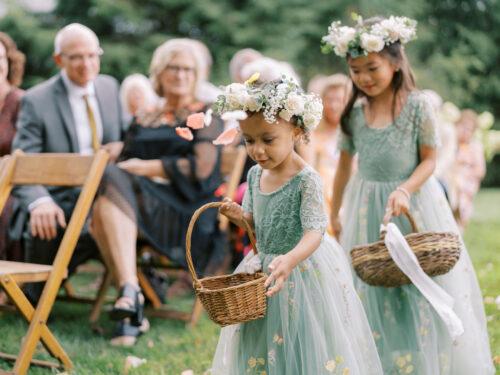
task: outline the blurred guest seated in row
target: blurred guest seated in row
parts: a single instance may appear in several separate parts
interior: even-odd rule
[[[13,143],[13,149],[20,149],[27,153],[77,153],[83,155],[91,155],[102,147],[109,151],[112,159],[117,157],[122,147],[120,140],[123,126],[122,112],[118,92],[119,87],[117,81],[112,77],[99,74],[101,50],[96,34],[84,25],[74,23],[66,26],[57,33],[54,44],[54,59],[61,72],[27,91],[21,101],[21,107],[17,122],[17,131]],[[75,188],[47,187],[39,185],[19,187],[13,192],[21,202],[13,218],[14,236],[22,237],[26,261],[41,264],[52,264],[68,220],[74,208],[80,190]],[[69,266],[70,275],[78,265],[90,258],[98,255],[98,250],[88,231],[88,225],[85,225]],[[38,299],[43,286],[38,283],[27,286],[27,294],[34,302]]]
[[[189,221],[195,210],[205,203],[215,200],[214,192],[222,182],[220,174],[220,149],[211,143],[222,131],[222,122],[215,116],[210,126],[199,129],[192,129],[186,126],[187,115],[207,110],[207,104],[197,100],[195,95],[205,64],[198,50],[187,40],[171,39],[157,48],[153,55],[150,70],[150,78],[157,95],[164,99],[164,105],[151,112],[138,116],[127,132],[123,151],[116,165],[109,165],[103,178],[100,192],[94,206],[93,217],[93,233],[105,260],[115,276],[121,289],[111,315],[118,323],[112,345],[132,345],[140,333],[148,327],[143,315],[144,298],[138,285],[136,265],[136,243],[139,236],[145,239],[158,251],[176,263],[185,266],[185,236]],[[193,235],[193,259],[200,276],[223,258],[224,237],[218,230],[216,209],[203,214],[197,223]]]
[[[24,54],[18,50],[16,44],[7,34],[0,32],[0,157],[11,153],[12,142],[16,131],[16,123],[20,105],[20,101],[24,91],[18,88],[22,81],[24,72],[25,60]],[[0,216],[0,260],[22,260],[22,252],[19,240],[13,240],[9,234],[9,224],[15,202],[15,198],[11,196],[7,201],[3,210]]]

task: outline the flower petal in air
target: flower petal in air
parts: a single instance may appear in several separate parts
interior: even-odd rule
[[[260,78],[260,73],[258,72],[256,72],[250,76],[245,82],[246,85],[249,85],[255,82]]]
[[[221,119],[224,121],[233,120],[238,120],[236,121],[244,120],[248,117],[245,111],[239,110],[235,110],[237,111],[228,111],[221,115]]]
[[[185,127],[176,127],[175,130],[176,134],[182,138],[188,141],[192,141],[194,137],[190,129]]]
[[[205,127],[209,127],[211,125],[212,119],[212,115],[213,111],[211,108],[207,110],[204,116],[204,121]]]
[[[195,113],[188,116],[186,125],[190,128],[193,129],[201,129],[203,128],[205,124],[204,125],[205,114],[202,112],[198,112],[200,113]]]
[[[238,133],[238,128],[236,127],[232,127],[227,129],[218,136],[212,143],[215,145],[227,145],[231,144],[234,140]]]

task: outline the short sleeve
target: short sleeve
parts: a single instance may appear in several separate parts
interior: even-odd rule
[[[340,131],[338,141],[338,148],[341,150],[347,151],[351,155],[355,154],[355,147],[353,139],[353,137],[346,134],[342,131]]]
[[[312,171],[305,174],[301,181],[300,187],[301,195],[300,217],[303,231],[316,231],[321,233],[325,232],[328,223],[328,219],[325,213],[321,178],[316,172]]]
[[[431,104],[423,94],[419,99],[417,115],[418,137],[418,144],[436,148],[440,145],[440,142],[437,130],[437,123],[435,111]]]
[[[253,185],[255,182],[255,177],[256,171],[257,166],[253,166],[248,172],[247,177],[247,188],[244,195],[242,203],[242,206],[245,212],[252,213],[253,213],[253,189],[254,191]]]

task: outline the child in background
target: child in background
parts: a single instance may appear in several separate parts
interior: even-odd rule
[[[460,118],[456,124],[458,143],[458,147],[455,162],[453,169],[453,178],[457,205],[455,213],[456,218],[461,230],[465,229],[473,213],[474,198],[479,190],[481,182],[485,175],[486,171],[486,165],[483,146],[479,139],[474,138],[474,134],[477,128],[478,116],[473,110],[467,109],[461,112]]]

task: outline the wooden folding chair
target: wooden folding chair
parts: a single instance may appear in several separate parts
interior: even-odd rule
[[[99,151],[94,157],[71,154],[24,154],[17,150],[13,155],[6,158],[2,164],[0,175],[0,211],[2,210],[13,186],[20,185],[83,186],[80,195],[61,242],[55,259],[52,265],[44,265],[16,262],[0,261],[0,284],[29,324],[28,332],[23,338],[20,351],[17,356],[0,353],[0,358],[15,360],[13,371],[8,374],[25,375],[31,364],[52,367],[64,367],[67,371],[73,367],[72,362],[46,324],[62,280],[67,276],[67,268],[95,195],[108,159],[107,151]],[[20,288],[19,283],[45,281],[45,285],[36,309],[30,303]],[[32,360],[37,344],[40,340],[50,354],[61,363]]]
[[[187,312],[175,310],[165,307],[146,276],[142,271],[141,272],[140,262],[137,271],[137,275],[142,291],[151,303],[151,308],[147,309],[146,313],[151,316],[169,319],[175,319],[185,321],[190,328],[196,325],[200,317],[203,310],[201,303],[196,297],[191,311]],[[245,146],[231,147],[227,146],[222,149],[221,162],[221,173],[224,178],[226,185],[224,196],[233,198],[239,185],[243,171],[247,156]],[[165,256],[157,252],[150,245],[145,245],[138,249],[138,259],[140,259],[142,254],[146,252],[153,253],[158,255],[159,262],[155,263],[152,267],[163,269],[168,274],[174,277],[185,269],[173,263]],[[99,318],[104,301],[106,290],[110,284],[110,272],[107,272],[99,289],[99,295],[95,302],[91,313],[90,320],[91,324],[95,325]],[[227,231],[229,222],[225,216],[221,216],[219,222],[219,226],[222,231]]]

